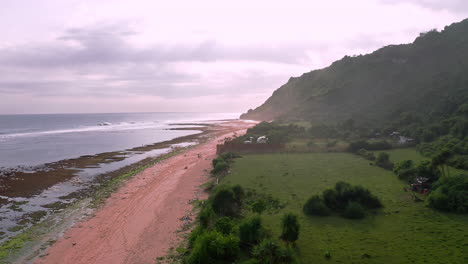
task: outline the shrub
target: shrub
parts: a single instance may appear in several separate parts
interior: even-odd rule
[[[288,243],[294,242],[298,239],[299,235],[300,226],[298,222],[297,217],[295,214],[291,213],[287,213],[283,215],[281,222],[282,228],[282,232],[280,238],[284,241]]]
[[[316,195],[312,196],[303,207],[304,214],[315,215],[326,215],[329,213],[328,209],[337,212],[341,212],[345,216],[353,211],[347,213],[348,210],[355,210],[355,204],[359,204],[360,207],[370,209],[375,209],[380,208],[383,206],[379,199],[375,196],[367,189],[359,185],[353,186],[348,183],[340,181],[336,183],[334,188],[325,190],[322,195],[323,199]],[[353,206],[349,208],[351,203]]]
[[[261,221],[260,217],[256,216],[245,220],[239,225],[239,232],[240,242],[245,245],[250,246],[254,245],[261,241],[264,235],[264,230]]]
[[[232,187],[226,186],[219,186],[215,191],[212,197],[211,203],[213,210],[217,215],[224,216],[237,216],[240,210],[240,205],[241,197],[237,197],[240,195],[238,188],[235,188],[236,192],[234,191]]]
[[[364,188],[364,187],[358,185],[353,187],[352,186],[351,193],[350,197],[351,195],[350,201],[354,201],[359,203],[363,206],[369,209],[374,209],[381,208],[382,204],[379,199],[375,196],[371,194],[369,190]]]
[[[225,160],[220,160],[214,163],[217,164],[214,167],[211,172],[213,174],[217,174],[226,171],[228,169],[228,165]]]
[[[360,219],[364,218],[365,214],[365,211],[362,205],[357,202],[350,202],[343,213],[343,216],[347,218],[354,219]]]
[[[325,205],[329,208],[333,210],[337,210],[339,206],[338,196],[339,196],[337,191],[334,189],[328,189],[323,192],[323,198]]]
[[[265,205],[265,209],[263,210],[270,211],[276,211],[281,209],[285,207],[285,205],[271,195],[257,192],[253,189],[248,189],[245,196],[245,203],[254,211],[256,210],[252,207],[255,205],[260,207],[256,209],[261,209],[263,203]]]
[[[252,211],[261,214],[265,209],[266,211],[266,204],[264,200],[258,200],[254,202],[253,202],[251,206]]]
[[[433,182],[438,180],[440,176],[440,170],[429,161],[421,161],[416,167],[416,174],[420,176],[428,178],[430,182]]]
[[[303,207],[303,212],[307,215],[313,215],[326,216],[330,214],[330,212],[328,208],[325,204],[321,197],[317,195],[313,195],[315,196],[310,197],[307,201]]]
[[[222,157],[218,157],[212,160],[212,164],[213,168],[217,166],[216,165],[220,162],[225,162],[225,161]]]
[[[363,140],[358,140],[360,141],[351,142],[348,148],[348,151],[351,152],[355,153],[361,149],[372,150],[370,151],[381,150],[387,150],[392,148],[392,145],[386,141],[380,141],[370,142]]]
[[[194,246],[194,242],[195,242],[197,238],[205,232],[205,229],[200,225],[197,226],[197,227],[193,229],[188,238],[189,247],[192,248]]]
[[[263,240],[259,245],[255,246],[252,253],[255,258],[261,263],[270,264],[285,263],[283,264],[289,263],[293,263],[295,259],[294,252],[291,248],[287,247],[282,247],[278,242],[270,240]]]
[[[370,152],[365,149],[359,149],[361,150],[357,151],[357,154],[369,160],[374,161],[376,158],[374,153],[372,152]]]
[[[382,153],[379,153],[376,159],[376,165],[385,169],[389,170],[393,170],[394,164],[390,161],[389,156],[389,154],[385,152],[380,152]]]
[[[214,231],[210,232],[205,232],[196,238],[191,253],[186,260],[187,264],[211,263],[217,260],[232,260],[236,257],[239,252],[239,239],[233,235],[225,236],[218,232]]]
[[[404,161],[397,162],[394,167],[393,171],[400,179],[408,181],[411,181],[415,178],[417,174],[417,170],[414,166],[412,160],[402,160]]]
[[[448,177],[443,177],[438,180],[433,186],[433,190],[428,198],[429,204],[432,207],[440,210],[459,213],[468,213],[468,176],[464,175],[460,175],[456,176]]]
[[[220,159],[221,158],[226,161],[232,160],[233,159],[238,158],[241,156],[236,153],[232,152],[225,152],[220,155]]]
[[[235,226],[235,224],[231,218],[227,217],[220,217],[216,222],[214,226],[215,226],[215,230],[223,234],[223,235],[227,235],[232,233]]]
[[[244,197],[245,197],[245,193],[243,189],[240,185],[234,185],[232,188],[232,190],[234,193],[236,201],[240,204],[241,204]]]
[[[212,224],[213,220],[214,222],[215,214],[211,206],[204,206],[201,210],[198,216],[199,221],[201,226],[205,228],[209,227]]]

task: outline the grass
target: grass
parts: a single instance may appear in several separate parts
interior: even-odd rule
[[[423,203],[416,203],[412,201],[410,194],[404,191],[405,184],[392,173],[375,166],[370,166],[368,161],[352,154],[342,153],[317,153],[299,154],[279,154],[247,155],[235,160],[230,173],[223,179],[223,183],[238,184],[273,196],[286,204],[285,208],[276,213],[262,215],[264,223],[270,228],[275,236],[280,236],[280,218],[286,212],[293,212],[298,215],[301,226],[300,238],[297,242],[297,247],[302,263],[456,263],[468,263],[468,216],[443,213],[430,209]],[[335,216],[325,217],[309,217],[302,214],[302,206],[311,195],[320,193],[325,189],[331,187],[340,179],[353,184],[359,184],[369,189],[380,198],[385,207],[377,215],[370,215],[362,220],[350,220]],[[403,159],[415,154],[408,150],[394,150],[402,152],[401,156],[393,153],[395,157]]]

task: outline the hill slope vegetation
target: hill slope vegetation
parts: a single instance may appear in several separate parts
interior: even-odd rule
[[[351,57],[347,56],[326,68],[312,71],[296,78],[290,78],[288,82],[274,92],[272,96],[261,106],[242,115],[242,119],[267,120],[277,119],[290,121],[301,120],[317,122],[341,122],[345,120],[352,119],[359,123],[384,126],[386,122],[391,122],[411,113],[412,117],[430,120],[445,118],[458,110],[468,99],[468,19],[461,22],[452,24],[439,32],[435,30],[420,34],[413,43],[409,44],[387,46],[367,55]]]

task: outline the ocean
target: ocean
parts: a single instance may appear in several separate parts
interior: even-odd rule
[[[168,130],[168,128],[176,128],[182,126],[169,126],[175,123],[205,123],[217,120],[238,118],[239,114],[234,113],[111,113],[107,114],[49,114],[27,115],[0,115],[0,167],[27,166],[33,166],[55,161],[106,152],[123,150],[192,134],[198,133],[200,131]]]

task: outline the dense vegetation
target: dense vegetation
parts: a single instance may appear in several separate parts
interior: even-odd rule
[[[468,19],[446,27],[443,31],[439,32],[434,30],[420,35],[412,44],[396,45],[387,46],[367,55],[347,56],[326,68],[306,73],[300,77],[292,78],[280,88],[261,106],[241,116],[246,119],[266,120],[281,119],[288,120],[330,121],[334,122],[352,119],[361,124],[372,123],[382,127],[392,124],[398,125],[397,121],[410,123],[430,121],[442,118],[448,113],[453,113],[467,102],[468,90],[468,36]],[[464,121],[454,120],[463,129]],[[465,105],[460,110],[467,110]]]
[[[281,242],[273,237],[263,224],[260,216],[264,211],[273,212],[285,207],[270,195],[264,195],[252,190],[246,190],[239,185],[231,185],[221,184],[214,188],[208,200],[203,203],[199,212],[196,226],[189,237],[189,250],[185,253],[184,263],[190,264],[209,263],[229,263],[239,261],[246,263],[256,264],[295,263],[295,250],[290,246],[299,238],[299,225],[296,214],[285,213],[281,222],[282,226]],[[225,153],[213,160],[213,175],[225,174],[233,159],[240,156],[231,153]],[[255,215],[246,216],[249,212]]]
[[[352,219],[359,219],[365,217],[365,209],[377,209],[382,207],[382,204],[378,198],[371,194],[369,190],[361,186],[353,186],[348,183],[340,181],[336,183],[334,188],[323,191],[322,196],[314,195],[306,202],[303,208],[304,213],[310,215],[326,216],[332,211],[340,214],[344,217]]]
[[[442,178],[434,184],[433,189],[431,193],[428,198],[430,205],[435,208],[446,211],[461,213],[468,213],[468,176],[464,175],[457,175],[459,176],[445,177]]]

